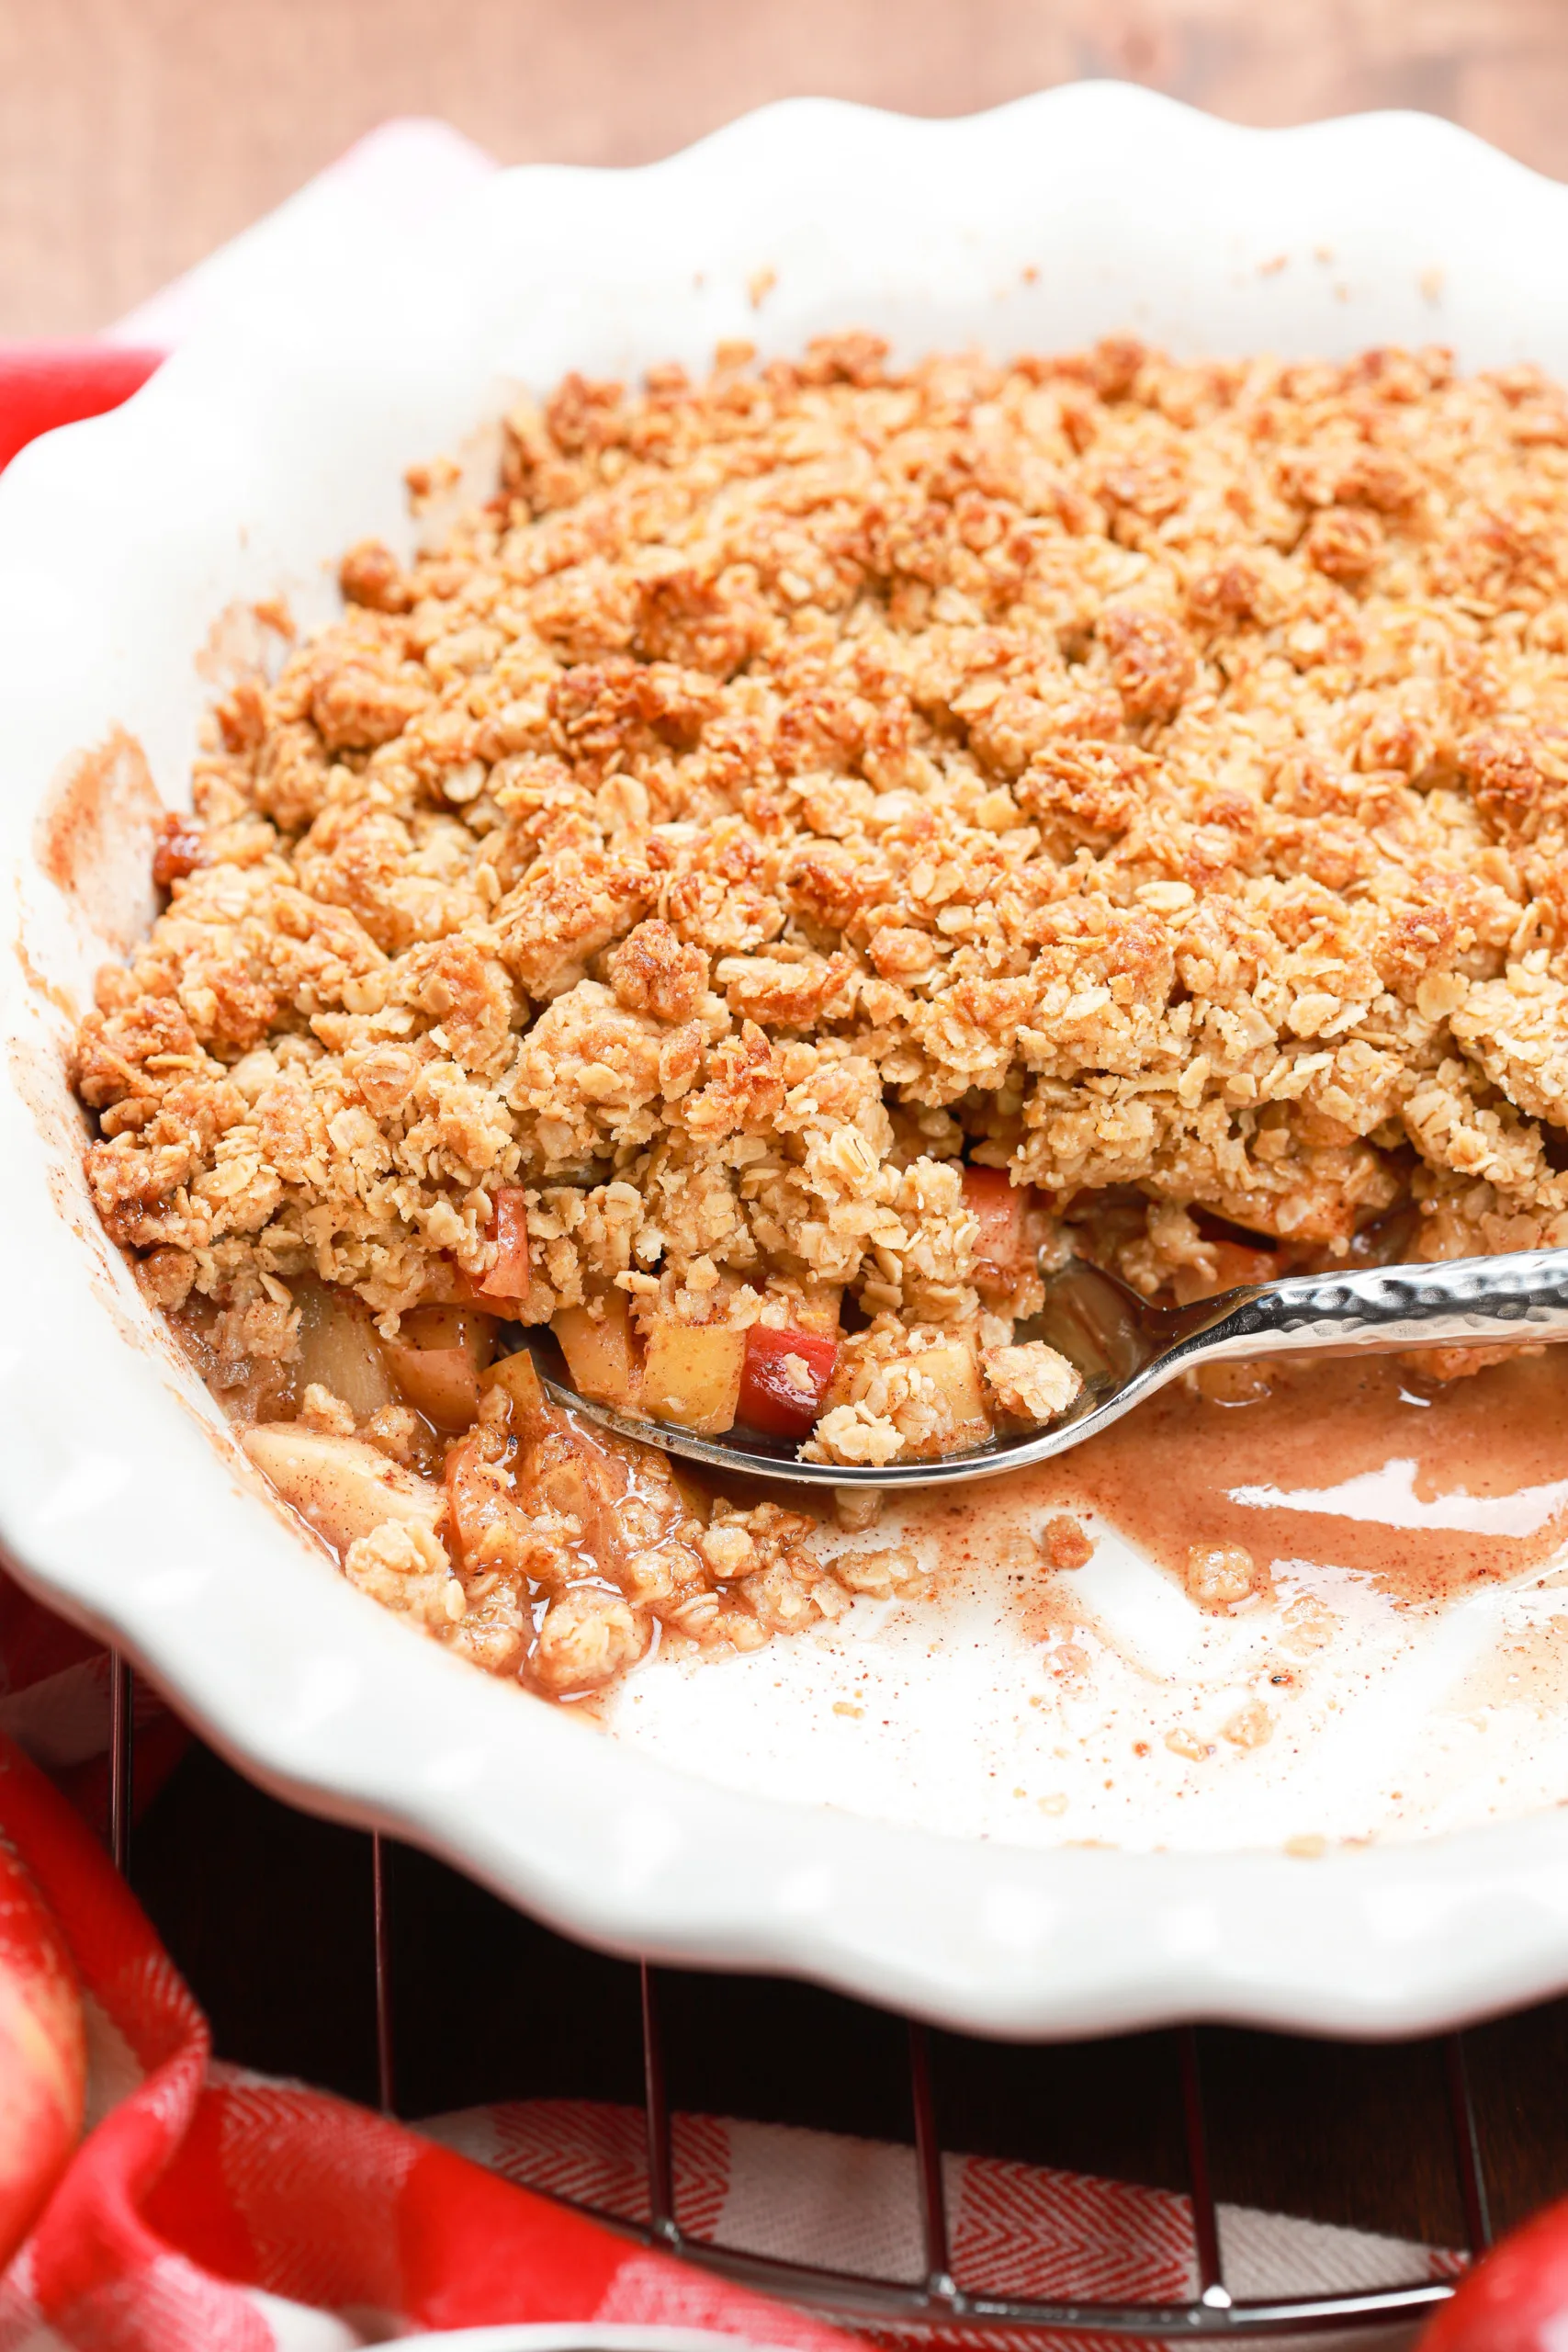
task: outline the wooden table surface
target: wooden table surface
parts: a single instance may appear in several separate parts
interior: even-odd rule
[[[1132,77],[1238,120],[1275,124],[1364,107],[1416,107],[1451,117],[1540,169],[1568,177],[1568,15],[1561,0],[0,0],[0,335],[73,334],[107,322],[282,198],[365,130],[397,112],[442,115],[504,161],[638,162],[666,153],[750,106],[815,91],[926,113],[960,112],[1083,74]],[[198,1748],[153,1806],[138,1842],[136,1882],[214,2018],[221,2053],[369,2097],[375,2086],[367,1845],[265,1800]],[[400,1862],[397,1934],[406,2112],[510,2093],[637,2096],[635,1978],[624,1966],[576,1952],[418,1856]],[[1461,2231],[1435,2048],[1328,2050],[1265,2035],[1208,2035],[1220,2194],[1454,2243]],[[683,1978],[670,1996],[682,2103],[896,2136],[908,2132],[897,2028],[820,1993]],[[1040,2054],[949,2045],[939,2055],[952,2143],[1182,2184],[1170,2046],[1156,2035]],[[1474,2034],[1470,2050],[1495,2204],[1505,2222],[1568,2187],[1568,2007],[1556,2005]],[[496,1987],[483,2040],[440,2031],[453,1982]]]
[[[746,108],[785,95],[822,92],[924,114],[959,113],[1085,74],[1132,77],[1236,120],[1271,125],[1365,107],[1416,107],[1453,118],[1540,169],[1568,177],[1568,17],[1561,0],[0,0],[0,335],[69,334],[106,323],[277,201],[367,130],[399,112],[440,114],[504,161],[641,162],[669,152]]]

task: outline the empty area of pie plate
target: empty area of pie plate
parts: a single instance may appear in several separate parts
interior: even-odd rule
[[[1272,1393],[1238,1405],[1171,1391],[1059,1461],[982,1486],[897,1502],[867,1531],[837,1538],[867,1587],[843,1617],[755,1656],[697,1667],[654,1658],[595,1705],[614,1736],[729,1786],[813,1799],[877,1817],[1035,1847],[1086,1839],[1134,1848],[1220,1851],[1248,1846],[1319,1853],[1343,1841],[1422,1837],[1553,1806],[1568,1777],[1568,1482],[1558,1437],[1568,1399],[1568,1354],[1558,1349],[1449,1388],[1423,1388],[1387,1359],[1277,1366]]]

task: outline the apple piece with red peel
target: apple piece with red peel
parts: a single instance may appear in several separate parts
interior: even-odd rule
[[[62,1930],[20,1860],[0,1846],[0,2270],[5,2267],[37,2220],[80,2138],[84,2115],[86,2064],[85,2040],[79,1988]]]
[[[527,1299],[529,1288],[529,1264],[525,1192],[523,1187],[502,1186],[495,1193],[489,1231],[496,1249],[492,1264],[475,1286],[486,1301],[522,1303]]]
[[[1419,2342],[1417,2352],[1560,2352],[1568,2339],[1568,2199],[1549,2207],[1488,2253],[1464,2278],[1451,2301],[1442,2306]]]
[[[972,1254],[973,1279],[983,1298],[998,1305],[1008,1299],[1034,1267],[1045,1204],[1044,1197],[1033,1185],[1014,1186],[1005,1170],[970,1164],[964,1169],[962,1182],[964,1205],[978,1221]]]
[[[748,1329],[737,1418],[742,1424],[761,1433],[796,1442],[808,1437],[819,1415],[838,1360],[838,1339],[792,1327],[778,1328],[757,1324]]]

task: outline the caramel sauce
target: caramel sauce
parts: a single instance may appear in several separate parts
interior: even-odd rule
[[[1480,1582],[1503,1580],[1542,1565],[1568,1537],[1568,1349],[1551,1348],[1440,1386],[1422,1384],[1390,1356],[1288,1361],[1272,1369],[1269,1393],[1246,1404],[1220,1404],[1176,1383],[1104,1433],[1020,1481],[1020,1501],[1093,1510],[1155,1559],[1180,1575],[1190,1545],[1239,1544],[1269,1567],[1302,1562],[1359,1571],[1404,1605],[1439,1601]]]

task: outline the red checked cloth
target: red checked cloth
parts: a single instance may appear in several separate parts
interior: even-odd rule
[[[844,2341],[821,2324],[609,2233],[405,2128],[328,2096],[213,2063],[206,2020],[96,1839],[65,1800],[10,1741],[0,1740],[0,1838],[21,1853],[65,1930],[85,1993],[89,2018],[89,2130],[30,2238],[0,2281],[0,2352],[322,2352],[427,2330],[520,2323],[620,2323],[707,2331],[754,2344],[831,2352]]]

